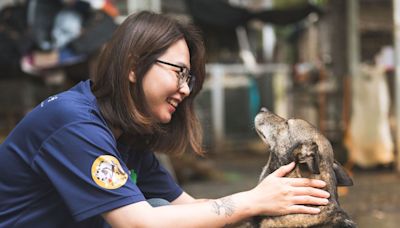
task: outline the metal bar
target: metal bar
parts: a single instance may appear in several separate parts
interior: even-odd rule
[[[225,106],[224,89],[223,78],[225,73],[223,67],[214,67],[212,71],[210,72],[211,74],[213,84],[212,85],[212,92],[211,96],[213,128],[214,135],[215,151],[218,152],[221,150],[223,141],[224,141],[225,135],[224,128],[225,130]]]
[[[400,2],[397,0],[393,0],[393,4],[394,26],[394,35],[395,57],[395,83],[396,115],[396,149],[397,153],[396,164],[396,170],[399,174],[400,172],[400,55],[399,57],[400,51]]]
[[[346,1],[347,5],[347,18],[348,22],[347,31],[347,39],[348,49],[347,47],[348,52],[347,52],[349,71],[351,86],[350,93],[351,101],[350,114],[354,111],[355,98],[353,95],[355,91],[359,91],[360,81],[360,72],[359,68],[360,58],[360,48],[359,25],[359,0],[350,0]],[[353,162],[351,156],[349,156],[350,163]]]

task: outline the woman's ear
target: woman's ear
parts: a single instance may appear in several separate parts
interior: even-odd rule
[[[129,80],[131,83],[135,83],[136,81],[136,77],[134,72],[132,71],[131,70],[129,74],[128,78],[129,76]]]

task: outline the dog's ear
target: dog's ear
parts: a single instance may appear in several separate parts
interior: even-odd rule
[[[347,173],[343,167],[342,167],[340,163],[335,160],[333,164],[333,170],[334,170],[338,186],[352,186],[353,184],[353,182],[351,178]]]
[[[320,158],[318,146],[315,142],[306,142],[304,143],[300,143],[296,145],[293,149],[292,154],[294,157],[294,159],[299,166],[302,171],[307,171],[313,174],[320,174],[319,166]]]

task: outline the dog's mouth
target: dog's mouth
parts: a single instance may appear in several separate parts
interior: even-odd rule
[[[256,131],[263,140],[267,139],[266,138],[266,137],[263,133],[263,132],[257,129],[256,130]]]
[[[267,141],[267,138],[261,130],[256,129],[256,133],[257,132],[259,136],[262,140],[266,146],[267,151],[271,150],[270,149],[270,145]]]

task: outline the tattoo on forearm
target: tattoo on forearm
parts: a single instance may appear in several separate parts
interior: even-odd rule
[[[225,216],[227,217],[231,216],[234,212],[235,210],[235,206],[233,200],[232,201],[231,197],[225,197],[218,200],[212,201],[212,204],[213,212],[217,214],[217,215],[221,215],[224,211]]]

